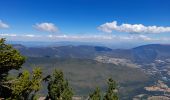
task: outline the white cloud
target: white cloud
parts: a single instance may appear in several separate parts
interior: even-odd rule
[[[42,31],[53,32],[58,32],[59,31],[57,25],[56,27],[53,23],[49,23],[45,22],[46,23],[38,23],[33,26],[35,28],[38,30]]]
[[[48,35],[49,38],[64,39],[66,39],[71,40],[69,39],[74,40],[81,40],[79,41],[84,40],[95,40],[93,41],[98,40],[109,40],[114,39],[110,36],[98,35],[68,35],[62,34],[64,35]]]
[[[170,27],[156,26],[145,26],[141,24],[124,24],[124,23],[120,25],[117,25],[117,21],[113,21],[113,22],[108,23],[110,22],[108,22],[99,26],[98,29],[104,32],[111,33],[113,31],[125,32],[130,33],[159,33],[170,32]]]
[[[9,28],[9,25],[8,25],[0,20],[0,29],[3,28]]]
[[[81,41],[100,41],[100,42],[104,40],[105,41],[112,41],[110,40],[118,38],[115,36],[99,35],[66,35],[68,34],[56,35],[52,34],[46,35],[42,35],[26,34],[0,34],[0,37],[7,38],[11,38],[15,39],[13,38],[17,37],[17,39],[29,39],[27,38],[31,39],[31,38],[35,40],[41,39],[44,40],[50,40],[48,41],[53,40],[58,40],[56,41],[61,40],[63,40],[68,41],[66,40]]]

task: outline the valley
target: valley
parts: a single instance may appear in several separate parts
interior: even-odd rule
[[[96,46],[89,46],[85,45],[75,46],[70,45],[66,46],[50,47],[26,47],[22,45],[14,45],[14,47],[18,49],[23,55],[27,56],[27,60],[23,68],[24,69],[32,70],[31,69],[36,66],[40,66],[43,70],[45,76],[52,72],[55,68],[63,70],[66,77],[75,91],[75,94],[81,96],[87,96],[89,92],[93,90],[97,86],[101,87],[103,92],[106,88],[106,84],[105,82],[107,78],[111,77],[118,82],[119,86],[120,96],[122,100],[127,100],[127,99],[131,100],[133,98],[136,100],[144,98],[150,98],[153,96],[168,96],[158,91],[160,90],[155,90],[155,92],[148,91],[147,87],[152,86],[159,81],[163,82],[167,87],[170,87],[170,59],[169,61],[170,55],[170,46],[168,45],[150,44],[152,45],[145,45],[130,49],[111,49],[106,47]],[[42,94],[46,94],[46,89],[43,89]],[[11,72],[15,74],[15,71]]]

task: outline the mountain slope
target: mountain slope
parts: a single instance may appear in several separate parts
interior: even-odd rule
[[[131,68],[126,66],[122,66],[118,65],[101,63],[93,60],[87,59],[67,59],[55,58],[37,57],[30,57],[32,58],[28,58],[23,68],[24,69],[32,70],[34,66],[40,66],[44,72],[43,75],[47,75],[51,74],[54,70],[55,69],[61,69],[64,73],[65,77],[66,77],[73,88],[75,92],[75,94],[80,95],[86,95],[86,96],[94,89],[98,86],[102,88],[102,92],[106,90],[107,83],[106,83],[108,78],[111,77],[118,82],[121,88],[120,89],[121,94],[123,98],[131,98],[138,93],[143,90],[143,87],[150,83],[152,81],[152,77],[151,76],[146,74],[139,69],[137,68]],[[43,93],[47,93],[46,89],[44,89]]]
[[[21,45],[14,45],[14,47],[18,49],[23,55],[30,57],[44,57],[61,58],[74,58],[89,59],[93,59],[98,56],[106,56],[116,58],[123,58],[131,60],[136,63],[142,64],[143,63],[151,63],[155,61],[157,59],[165,59],[170,58],[170,45],[154,44],[148,44],[150,45],[145,45],[130,49],[111,49],[106,47],[96,46],[89,46],[85,45],[75,46],[67,45],[69,46],[50,47],[25,47]]]
[[[165,59],[170,58],[170,45],[156,44],[151,44],[149,45],[145,45],[137,47],[132,49],[132,53],[133,59],[135,62],[142,63],[149,63],[153,62],[157,59]]]

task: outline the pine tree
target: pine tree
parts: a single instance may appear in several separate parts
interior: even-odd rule
[[[8,79],[7,81],[6,78],[8,74],[9,71],[14,69],[18,70],[25,61],[25,57],[24,57],[15,49],[10,45],[9,45],[5,43],[5,39],[3,38],[1,38],[0,41],[0,96],[6,98],[4,97],[8,97],[11,93],[9,88],[7,84],[8,83]]]
[[[87,100],[101,100],[101,96],[100,89],[97,87],[93,93],[89,95],[89,99]]]
[[[104,97],[104,100],[119,100],[117,92],[117,85],[115,81],[111,78],[109,78],[107,84],[108,82],[108,88],[106,93]]]
[[[41,89],[42,76],[42,72],[40,68],[36,68],[33,70],[32,77],[31,74],[30,75],[29,71],[23,71],[23,73],[15,79],[13,81],[11,85],[12,94],[10,98],[8,99],[11,100],[30,100],[30,98],[34,99],[32,98],[36,97],[36,93]]]
[[[0,80],[1,80],[7,76],[9,71],[13,69],[17,69],[17,70],[22,67],[20,66],[25,62],[25,58],[15,49],[10,45],[6,44],[5,43],[5,39],[1,38],[3,39],[0,39]]]
[[[52,78],[51,76],[48,84],[48,98],[52,100],[72,100],[73,93],[71,88],[69,86],[68,81],[64,79],[64,77],[63,72],[59,70],[55,70],[52,76]]]

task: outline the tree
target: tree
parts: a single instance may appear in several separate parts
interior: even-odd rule
[[[89,95],[89,99],[87,100],[101,100],[101,96],[100,89],[97,87],[93,93]]]
[[[117,85],[115,81],[111,78],[109,78],[107,84],[108,82],[108,88],[106,93],[104,97],[104,100],[119,100],[117,92]]]
[[[10,45],[6,44],[5,45],[5,40],[6,39],[2,38],[0,40],[0,96],[3,97],[7,96],[11,93],[10,92],[8,88],[5,83],[7,83],[6,76],[7,76],[9,71],[14,69],[18,70],[25,61],[25,57],[24,57],[15,49]]]
[[[15,79],[13,81],[11,85],[12,94],[10,98],[8,99],[12,100],[10,99],[15,100],[29,100],[30,98],[34,99],[32,98],[36,97],[36,93],[40,90],[41,86],[41,83],[43,79],[42,78],[42,72],[40,68],[36,68],[33,70],[32,77],[29,72],[30,71],[25,71],[19,76]]]
[[[10,45],[6,44],[5,43],[5,39],[1,38],[3,39],[0,39],[0,80],[4,78],[8,73],[9,71],[13,69],[17,69],[18,70],[25,61],[25,57],[24,57],[15,49]]]
[[[46,97],[52,100],[72,100],[73,93],[71,88],[69,86],[68,81],[64,79],[64,77],[63,72],[59,70],[55,70],[52,76],[53,77],[50,77],[48,85],[48,97]]]

